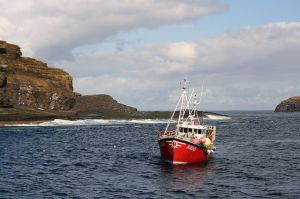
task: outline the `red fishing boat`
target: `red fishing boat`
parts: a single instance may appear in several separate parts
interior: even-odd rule
[[[215,139],[216,131],[216,127],[210,125],[204,124],[203,119],[198,116],[198,112],[196,107],[200,102],[197,101],[197,96],[194,90],[188,95],[186,86],[188,81],[184,80],[182,89],[183,91],[178,102],[174,111],[164,131],[159,132],[159,138],[158,140],[160,148],[161,157],[163,161],[173,164],[181,164],[202,162],[208,160],[212,156],[215,151],[214,143]],[[177,122],[173,122],[175,117],[178,117]]]

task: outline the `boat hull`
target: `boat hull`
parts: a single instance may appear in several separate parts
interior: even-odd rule
[[[174,164],[179,164],[196,163],[205,161],[209,159],[209,156],[205,149],[202,146],[194,144],[190,142],[183,140],[175,138],[164,138],[159,140],[160,151],[162,160],[169,163]]]

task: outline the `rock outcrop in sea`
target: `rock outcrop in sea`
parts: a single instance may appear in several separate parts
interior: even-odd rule
[[[300,96],[295,96],[293,97],[292,97],[281,102],[276,106],[275,111],[276,112],[299,112],[300,110]]]
[[[99,95],[95,95],[79,96],[76,98],[76,102],[72,110],[76,112],[76,117],[81,118],[127,118],[134,117],[138,114],[137,109],[126,105],[122,104],[119,103],[110,96],[108,95],[103,94]]]

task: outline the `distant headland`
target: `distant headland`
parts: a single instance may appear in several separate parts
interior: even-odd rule
[[[46,63],[29,57],[22,57],[22,53],[20,47],[14,44],[7,43],[6,41],[0,41],[0,122],[25,121],[39,121],[55,119],[78,119],[87,118],[116,119],[156,119],[167,118],[171,115],[169,111],[139,111],[135,108],[119,103],[110,96],[104,94],[84,96],[73,91],[72,76],[68,73],[61,69],[48,67]],[[201,114],[205,117],[204,113]]]
[[[275,109],[275,112],[300,112],[300,96],[295,96],[290,98],[289,98],[285,100],[284,100],[277,105]]]

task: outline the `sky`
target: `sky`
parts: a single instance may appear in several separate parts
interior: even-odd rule
[[[105,93],[111,95],[119,102],[143,110],[172,110],[178,99],[181,92],[180,81],[186,78],[190,81],[189,86],[202,94],[200,109],[205,110],[273,110],[278,103],[284,99],[300,94],[300,1],[296,0],[165,0],[71,0],[20,0],[8,1],[0,0],[0,39],[21,46],[23,55],[42,60],[52,67],[59,67],[70,73],[73,77],[74,90],[85,95]]]

